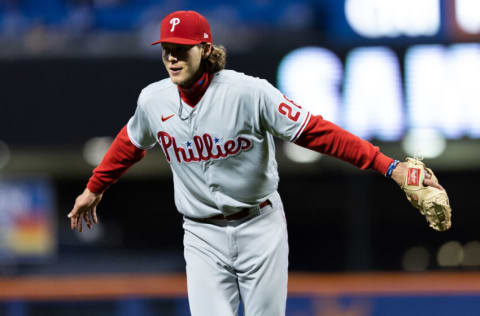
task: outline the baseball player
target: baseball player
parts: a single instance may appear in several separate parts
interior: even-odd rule
[[[401,183],[406,175],[406,165],[386,156],[370,143],[311,113],[285,96],[267,81],[230,70],[225,70],[226,52],[222,46],[213,45],[209,24],[203,16],[193,11],[178,11],[168,15],[162,20],[160,40],[154,44],[162,44],[162,56],[169,78],[150,84],[140,92],[135,113],[119,133],[99,166],[95,168],[84,192],[78,196],[69,215],[72,229],[82,230],[82,220],[89,227],[98,222],[96,208],[105,190],[112,184],[131,166],[142,158],[147,150],[158,143],[172,169],[176,208],[184,217],[184,255],[186,262],[188,297],[191,314],[195,316],[220,316],[237,315],[239,304],[243,303],[246,316],[285,316],[288,268],[288,253],[287,230],[282,202],[277,190],[279,179],[275,157],[274,136],[310,149],[342,159],[362,169],[372,169]],[[442,189],[427,172],[422,183]]]

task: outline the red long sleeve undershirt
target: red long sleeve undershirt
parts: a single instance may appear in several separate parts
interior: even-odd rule
[[[93,170],[93,174],[90,178],[87,187],[91,192],[98,193],[104,192],[110,185],[114,183],[134,164],[140,160],[145,156],[146,151],[138,148],[129,140],[126,124],[118,134],[100,164]]]
[[[330,122],[322,119],[322,116],[312,116],[307,126],[295,143],[303,147],[341,159],[350,163],[362,169],[372,169],[381,173],[385,174],[389,166],[393,160],[381,153],[377,147]],[[132,165],[140,160],[144,157],[146,151],[138,148],[131,142],[128,136],[126,126],[118,134],[99,166],[93,170],[93,174],[89,180],[87,187],[90,191],[97,193],[102,193],[112,184],[116,182]]]
[[[312,116],[305,129],[295,142],[296,144],[309,149],[341,159],[352,164],[361,169],[372,169],[382,174],[386,174],[389,165],[393,162],[392,158],[386,156],[380,152],[378,147],[373,146],[370,142],[364,140],[356,136],[336,125],[324,119],[320,116]]]

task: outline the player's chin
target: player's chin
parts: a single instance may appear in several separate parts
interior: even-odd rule
[[[182,84],[184,81],[182,77],[183,76],[178,75],[174,75],[170,74],[170,78],[173,83],[178,85],[182,85]]]
[[[170,76],[171,79],[174,84],[184,87],[187,86],[188,81],[186,76],[176,75],[178,76]]]

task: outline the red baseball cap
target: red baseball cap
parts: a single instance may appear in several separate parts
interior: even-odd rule
[[[206,18],[197,12],[193,11],[176,11],[168,15],[162,20],[161,25],[160,40],[151,44],[154,45],[161,43],[170,43],[190,45],[195,45],[204,42],[212,43],[212,38],[209,24]]]

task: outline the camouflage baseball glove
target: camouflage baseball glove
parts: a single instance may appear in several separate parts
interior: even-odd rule
[[[437,188],[430,186],[424,186],[423,183],[426,171],[432,176],[431,180],[438,183],[438,180],[431,169],[427,168],[423,162],[416,158],[406,157],[407,167],[407,174],[401,188],[405,193],[410,203],[419,210],[421,214],[425,216],[429,224],[429,226],[438,231],[445,231],[451,227],[451,209],[448,197],[446,192]]]

